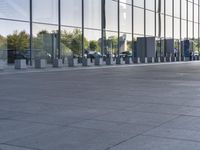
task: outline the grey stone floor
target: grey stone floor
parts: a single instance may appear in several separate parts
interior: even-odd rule
[[[0,73],[0,150],[200,150],[200,62],[194,62],[192,63],[180,63],[156,65],[98,68],[99,69],[53,71],[49,72],[13,73],[12,74]]]

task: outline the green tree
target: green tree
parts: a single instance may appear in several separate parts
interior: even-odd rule
[[[112,36],[108,37],[108,38],[106,42],[108,49],[108,51],[113,52],[111,53],[116,53],[117,52],[118,40],[117,36]]]
[[[4,36],[0,35],[0,50],[5,50],[6,48],[6,38]]]
[[[7,45],[8,49],[10,49],[18,51],[23,51],[29,47],[29,35],[24,31],[20,31],[22,32],[15,31],[12,35],[8,35],[7,38]]]
[[[80,55],[82,51],[82,34],[80,30],[81,29],[76,29],[71,32],[63,31],[61,35],[61,41],[65,46],[67,50],[71,50],[72,51],[74,55]],[[86,38],[84,38],[84,47],[88,47],[88,42]]]
[[[91,51],[99,51],[100,50],[99,45],[100,44],[96,41],[93,40],[89,42],[89,47]]]

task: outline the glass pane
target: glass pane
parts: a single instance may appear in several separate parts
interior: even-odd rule
[[[79,57],[82,56],[82,32],[80,28],[74,28],[66,27],[62,27],[61,37],[61,41],[62,55],[64,57],[68,55],[69,55],[73,54],[75,57]],[[86,46],[88,43],[87,39],[86,40],[86,37],[84,41]]]
[[[113,31],[117,31],[118,29],[118,20],[117,13],[118,15],[117,7],[118,9],[117,5],[117,1],[111,0],[106,0],[105,3],[105,26],[107,30]]]
[[[58,0],[33,0],[33,20],[34,22],[38,22],[54,24],[58,24]]]
[[[58,56],[58,44],[57,46],[58,41],[57,26],[42,24],[38,24],[34,23],[33,26],[33,46],[32,44],[33,50],[33,58],[43,58],[47,59],[48,63],[52,63],[53,59],[57,58]]]
[[[85,12],[84,14],[85,16],[84,20],[85,22],[85,26],[86,28],[90,28],[101,29],[101,0],[85,0],[84,3],[85,1],[85,6],[84,4],[85,8],[84,8]]]
[[[136,8],[135,6],[134,11],[134,32],[137,34],[144,34],[144,9]]]
[[[86,49],[89,54],[95,54],[92,52],[95,52],[99,54],[101,53],[101,31],[99,30],[85,30],[85,36],[87,43],[85,45],[85,51]]]
[[[61,0],[61,23],[62,25],[81,27],[82,23],[82,0]]]
[[[137,6],[144,8],[144,0],[134,0],[134,5]]]
[[[146,11],[146,34],[150,36],[154,36],[155,34],[155,17],[154,12],[148,11]]]
[[[126,32],[131,33],[132,31],[132,7],[130,5],[124,4],[120,4],[120,31],[122,32]]]
[[[29,24],[27,23],[18,22],[12,21],[8,21],[0,20],[0,58],[4,59],[8,61],[8,63],[14,63],[15,59],[26,59],[28,64],[29,58],[30,60],[29,45]]]
[[[30,7],[29,0],[0,0],[0,18],[13,19],[20,20],[24,20],[29,21],[30,17],[29,18],[30,11]]]
[[[154,11],[155,9],[155,0],[146,0],[146,9],[148,9]]]
[[[131,34],[123,33],[121,33],[120,36],[120,53],[128,51],[130,55],[131,52],[132,54],[132,39]]]
[[[168,38],[172,38],[172,17],[166,16],[166,37]]]
[[[174,0],[174,13],[175,17],[181,18],[180,17],[180,0]],[[181,6],[182,12],[186,12],[185,8],[187,8],[182,6],[182,8]],[[182,4],[183,4],[185,0],[182,0]]]

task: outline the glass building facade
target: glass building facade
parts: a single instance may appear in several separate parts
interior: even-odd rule
[[[0,0],[0,59],[7,59],[9,55],[8,63],[12,63],[12,53],[21,53],[30,59],[30,61],[38,57],[47,59],[50,64],[53,58],[61,58],[73,53],[76,56],[83,56],[86,51],[94,51],[103,54],[109,53],[117,55],[123,52],[134,52],[134,41],[136,41],[138,37],[156,37],[156,56],[166,56],[164,39],[174,39],[174,44],[179,56],[183,55],[181,48],[181,41],[187,39],[191,41],[190,48],[193,52],[199,52],[200,36],[200,31],[199,0]]]

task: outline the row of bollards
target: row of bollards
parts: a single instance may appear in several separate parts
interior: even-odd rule
[[[80,63],[79,58],[67,57],[63,59],[54,59],[53,62],[52,66],[55,68],[70,67],[84,66],[82,67],[93,66],[115,65],[132,64],[139,64],[144,63],[142,64],[153,63],[172,62],[184,61],[188,61],[199,60],[199,56],[195,56],[197,57],[193,57],[192,59],[188,57],[159,57],[153,58],[155,57],[145,58],[141,58],[123,57],[125,58],[119,57],[115,58],[109,57],[104,58],[98,57],[92,59],[90,58],[83,58]],[[35,59],[34,62],[34,68],[39,69],[43,69],[47,68],[47,61],[44,59]],[[27,61],[24,59],[18,59],[20,60],[15,60],[15,69],[26,69],[27,67]],[[0,61],[0,70],[3,70],[5,66],[5,62],[1,60]]]

